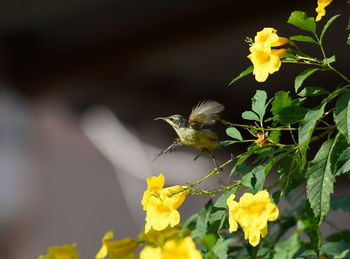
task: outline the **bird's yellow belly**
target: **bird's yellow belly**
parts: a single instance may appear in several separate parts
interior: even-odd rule
[[[217,140],[217,136],[212,132],[208,130],[196,130],[191,128],[187,128],[182,131],[183,132],[178,132],[178,134],[183,144],[195,147],[195,148],[202,149],[212,150],[216,148],[218,142]]]

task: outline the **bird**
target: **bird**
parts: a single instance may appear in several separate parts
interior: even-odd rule
[[[166,117],[158,117],[153,120],[162,120],[170,124],[177,134],[178,136],[170,146],[155,156],[155,160],[163,154],[173,152],[178,146],[185,145],[194,147],[209,155],[212,159],[216,167],[219,168],[215,158],[211,151],[217,148],[220,144],[217,135],[211,130],[204,128],[206,126],[214,125],[218,116],[224,109],[224,105],[212,100],[204,100],[193,107],[188,119],[178,114],[173,115]]]

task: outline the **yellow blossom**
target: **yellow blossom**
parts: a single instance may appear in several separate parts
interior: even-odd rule
[[[109,230],[104,236],[102,240],[102,246],[95,258],[98,259],[103,259],[108,255],[108,259],[133,259],[134,257],[134,253],[137,249],[139,247],[139,243],[135,240],[134,239],[126,238],[122,240],[111,240],[113,237],[113,232]]]
[[[284,57],[287,51],[286,49],[272,49],[272,47],[278,47],[283,45],[287,43],[288,39],[283,37],[279,37],[276,33],[277,31],[272,28],[264,28],[262,31],[258,32],[250,49],[251,54],[247,57],[250,59],[254,66],[253,74],[258,82],[263,82],[267,80],[268,75],[273,73],[279,70],[281,63],[280,59]]]
[[[139,236],[139,240],[144,240],[150,243],[152,243],[158,245],[162,245],[168,240],[177,238],[181,230],[182,226],[183,225],[179,224],[171,228],[170,226],[169,226],[163,230],[159,231],[157,231],[151,228],[146,234],[144,230]],[[186,230],[185,230],[183,234],[184,236],[188,236],[190,231]]]
[[[177,194],[171,195],[178,191],[181,191],[183,187],[179,186],[179,185],[166,188],[163,189],[164,181],[164,177],[161,173],[158,177],[151,177],[147,179],[148,189],[144,193],[142,201],[143,208],[146,212],[145,234],[152,228],[157,231],[163,230],[170,225],[170,227],[174,227],[176,225],[180,222],[180,215],[177,209],[183,202],[185,200],[186,194],[185,192],[181,192]]]
[[[140,259],[202,259],[202,255],[196,248],[195,244],[189,236],[180,240],[174,239],[169,240],[165,242],[164,246],[162,248],[158,247],[154,248],[149,246],[147,246],[141,251],[140,255]]]
[[[239,223],[245,234],[245,239],[249,240],[249,243],[253,246],[257,246],[260,241],[260,236],[265,237],[268,231],[268,227],[267,222],[276,220],[278,216],[279,212],[277,206],[273,204],[270,200],[269,193],[266,190],[260,191],[254,195],[250,193],[246,193],[242,195],[239,202],[234,201],[235,196],[233,193],[227,200],[227,205],[229,209],[229,229],[230,233],[236,231]]]
[[[318,0],[318,7],[315,9],[318,14],[316,18],[316,21],[322,20],[321,19],[325,14],[325,7],[329,5],[333,0]]]
[[[73,245],[67,245],[56,247],[49,247],[48,250],[48,254],[46,255],[41,255],[37,258],[40,259],[79,259],[79,255],[76,250],[76,244],[71,244]]]

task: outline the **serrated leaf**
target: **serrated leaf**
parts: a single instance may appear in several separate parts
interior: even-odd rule
[[[227,259],[228,246],[231,244],[235,241],[233,238],[225,239],[221,237],[217,240],[217,242],[216,243],[212,249],[213,253],[217,256],[218,259]]]
[[[336,15],[330,18],[325,25],[322,30],[320,37],[320,42],[322,42],[324,35],[326,31],[333,21],[341,15],[339,14],[337,15]]]
[[[293,36],[289,37],[290,40],[295,41],[306,42],[318,44],[319,43],[312,38],[313,37],[302,35],[295,35],[297,36]]]
[[[288,107],[287,107],[281,110],[277,117],[275,118],[274,116],[274,120],[277,121],[283,125],[288,125],[293,124],[297,122],[302,121],[309,109],[296,105]]]
[[[333,185],[335,180],[333,175],[331,171],[331,155],[336,143],[335,139],[330,139],[323,143],[323,144],[317,153],[314,159],[310,162],[306,173],[307,181],[307,185],[306,189],[307,193],[307,197],[311,207],[315,215],[319,222],[322,222],[328,213],[330,206],[330,196],[333,191]]]
[[[260,120],[257,114],[251,111],[246,111],[242,113],[242,118],[248,120],[260,121]]]
[[[231,81],[229,85],[233,84],[235,82],[241,78],[253,72],[254,67],[252,66],[249,67],[245,70],[242,72],[236,77]]]
[[[316,32],[316,25],[315,21],[313,17],[307,17],[306,13],[305,13],[301,11],[296,11],[292,12],[287,22],[294,25],[299,28],[303,30],[308,31],[314,33]]]
[[[350,212],[350,196],[343,196],[341,197],[333,197],[331,200],[331,208],[334,210],[341,210],[345,211]]]
[[[348,143],[350,143],[350,91],[346,91],[343,95],[339,97],[336,103],[336,109],[334,113],[334,119],[338,129],[345,137],[346,138]]]
[[[306,152],[313,132],[317,121],[322,117],[326,103],[325,101],[318,106],[314,108],[309,110],[306,114],[304,118],[301,122],[299,126],[298,133],[298,141],[301,148],[302,159],[301,163],[301,167],[302,169],[306,162]]]
[[[264,115],[265,115],[267,95],[265,91],[261,90],[257,90],[256,93],[252,99],[252,110],[258,114],[260,119],[263,120]]]
[[[199,238],[201,238],[200,239],[204,237],[207,231],[207,226],[209,219],[210,214],[213,208],[213,205],[211,200],[209,200],[201,210],[198,214],[197,219],[196,227],[195,228],[191,233],[191,235],[192,239]]]
[[[350,172],[350,146],[345,149],[344,149],[337,160],[335,167],[335,176],[338,176],[342,174]]]
[[[300,73],[298,75],[295,79],[294,88],[295,86],[295,92],[297,93],[299,89],[303,83],[305,79],[315,72],[321,69],[317,68],[309,68],[307,69],[306,69]]]
[[[335,256],[339,255],[345,251],[350,249],[350,244],[343,241],[339,241],[341,242],[330,242],[323,245],[320,250],[320,255],[326,254],[330,256]]]
[[[226,134],[231,137],[235,139],[242,140],[243,140],[241,133],[234,127],[231,127],[226,129]]]
[[[298,95],[302,97],[310,96],[327,95],[329,94],[329,91],[321,87],[306,87],[302,89]]]
[[[280,91],[275,94],[274,101],[272,102],[271,113],[274,115],[276,115],[284,108],[292,105],[292,101],[289,95],[289,92],[284,91]]]

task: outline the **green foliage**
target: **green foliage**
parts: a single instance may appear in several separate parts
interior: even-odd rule
[[[229,85],[233,84],[235,82],[241,78],[247,75],[252,73],[254,68],[253,66],[250,66],[231,81]]]
[[[226,129],[226,134],[231,137],[235,139],[242,140],[243,140],[241,133],[234,127],[231,127]]]
[[[297,253],[301,246],[302,245],[298,234],[296,233],[294,233],[288,240],[276,243],[276,245],[274,247],[274,254],[273,259],[291,259],[296,258],[293,256]]]
[[[316,32],[316,26],[315,19],[312,17],[308,17],[305,12],[299,11],[295,11],[293,12],[292,12],[287,22],[301,29],[309,32],[314,33]]]
[[[303,71],[297,76],[296,76],[294,84],[295,92],[298,92],[299,89],[302,85],[304,81],[304,80],[317,71],[321,70],[318,68],[308,68]]]
[[[339,97],[336,103],[336,109],[334,113],[334,119],[338,129],[344,135],[348,142],[349,144],[350,142],[350,91],[346,91],[343,95]]]
[[[338,176],[342,174],[350,172],[350,146],[349,146],[345,149],[344,149],[338,158],[335,167],[335,176]]]
[[[339,134],[336,139],[331,139],[327,141],[323,144],[313,160],[309,164],[306,174],[307,182],[307,196],[314,213],[320,222],[326,217],[330,208],[330,194],[333,193],[333,184],[335,180],[334,175],[334,171],[336,160],[339,154],[344,148],[344,140]]]
[[[322,43],[323,38],[325,34],[325,33],[330,25],[332,24],[334,20],[340,16],[340,14],[336,15],[330,18],[327,22],[322,30],[320,37],[320,42]]]
[[[306,162],[306,152],[311,139],[311,137],[316,125],[316,122],[322,117],[326,103],[324,100],[320,105],[314,108],[309,110],[306,114],[304,118],[301,122],[298,131],[298,140],[302,156],[302,166],[304,166]]]
[[[304,97],[311,97],[313,96],[326,95],[330,93],[325,89],[321,87],[304,87],[298,94],[299,96]]]
[[[300,35],[295,35],[297,36],[293,36],[289,37],[290,40],[295,41],[305,42],[318,44],[318,42],[311,37],[310,36]]]
[[[333,256],[333,258],[339,258],[337,259],[344,258],[350,258],[350,244],[343,241],[339,241],[341,242],[330,242],[322,246],[320,250],[320,255],[325,254],[329,256]]]

